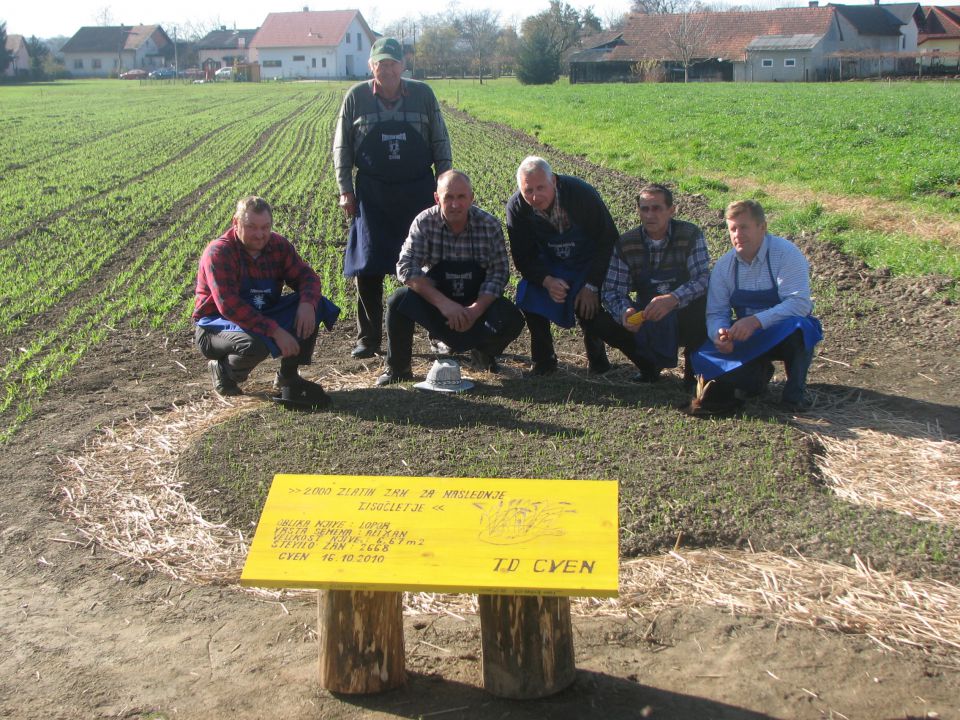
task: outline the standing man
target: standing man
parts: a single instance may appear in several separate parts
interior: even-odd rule
[[[373,44],[368,64],[374,79],[353,86],[345,96],[337,122],[333,148],[333,157],[340,194],[339,203],[348,219],[353,219],[344,261],[344,276],[355,278],[358,297],[357,310],[357,343],[351,354],[355,358],[370,358],[381,349],[383,282],[386,274],[393,273],[402,244],[414,216],[434,203],[435,175],[452,168],[452,159],[449,138],[435,95],[427,84],[401,78],[404,67],[402,49],[395,38],[381,38]],[[357,169],[355,186],[353,179],[353,167]]]
[[[531,337],[532,375],[545,375],[556,371],[557,363],[550,326],[551,321],[564,328],[573,327],[576,318],[581,324],[590,372],[600,374],[611,369],[603,341],[589,330],[583,322],[591,320],[600,308],[599,292],[618,234],[610,213],[596,190],[581,179],[564,175],[556,176],[544,158],[529,156],[522,161],[517,172],[518,190],[506,204],[506,223],[514,262],[522,278],[517,288],[517,304],[523,312]]]
[[[321,282],[317,274],[302,260],[290,241],[272,231],[272,208],[263,198],[249,195],[239,201],[229,230],[206,247],[199,264],[193,318],[196,323],[195,341],[201,353],[209,359],[208,368],[215,391],[223,397],[243,394],[239,386],[254,368],[269,356],[282,357],[275,383],[284,401],[317,409],[327,406],[331,402],[320,385],[299,377],[298,366],[310,364],[317,337],[318,321],[331,326],[339,310],[321,295]],[[291,287],[295,292],[282,295],[283,285]]]
[[[787,377],[780,404],[786,411],[799,412],[809,409],[811,404],[805,393],[807,374],[815,346],[822,338],[821,324],[812,314],[808,261],[796,246],[784,238],[768,234],[764,210],[755,200],[732,202],[726,209],[725,216],[732,247],[717,263],[710,276],[706,310],[709,341],[694,356],[694,368],[704,381],[711,381],[691,404],[693,413],[730,412],[742,405],[742,397],[763,394],[773,374],[773,360],[783,360]]]
[[[455,352],[472,351],[472,365],[475,370],[494,372],[499,370],[495,357],[523,330],[523,318],[519,310],[502,295],[509,276],[509,263],[500,222],[490,214],[473,205],[474,197],[469,177],[462,172],[451,170],[439,175],[435,196],[437,204],[419,214],[411,225],[396,266],[397,278],[405,285],[388,298],[386,319],[388,344],[385,370],[375,383],[379,386],[412,380],[411,361],[415,323],[424,326],[433,337],[445,343]]]
[[[684,382],[691,390],[694,382],[690,354],[706,340],[705,310],[710,258],[702,231],[696,225],[673,218],[676,211],[671,190],[662,184],[649,184],[641,188],[637,198],[641,224],[619,238],[603,284],[602,297],[604,308],[584,326],[612,346],[621,350],[641,371],[633,379],[640,382],[653,382],[659,379],[661,369],[676,366],[679,346],[684,348]]]

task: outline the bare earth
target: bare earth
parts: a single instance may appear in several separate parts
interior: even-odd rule
[[[478,623],[475,617],[421,616],[405,620],[409,682],[402,690],[371,697],[334,697],[316,687],[315,603],[310,596],[265,602],[233,588],[189,585],[146,570],[86,542],[60,514],[60,459],[81,454],[85,443],[104,427],[132,417],[211,397],[202,361],[186,332],[169,335],[119,327],[99,353],[87,356],[66,382],[50,392],[39,412],[3,451],[0,460],[6,490],[0,500],[0,635],[5,651],[0,658],[0,716],[16,718],[456,718],[855,718],[960,717],[960,659],[946,665],[914,652],[888,653],[867,639],[778,624],[774,617],[742,617],[714,609],[680,607],[657,615],[575,619],[578,676],[572,688],[543,701],[512,702],[493,698],[481,690]],[[840,289],[839,298],[824,304],[826,340],[810,377],[814,387],[833,385],[859,389],[907,416],[938,423],[949,435],[960,435],[960,367],[956,355],[960,324],[956,307],[934,297],[939,280],[900,280],[870,271],[824,247],[801,240],[817,275]],[[345,322],[323,340],[312,374],[366,372],[372,384],[379,364],[349,361],[350,329]],[[274,370],[265,366],[257,377],[263,383]]]

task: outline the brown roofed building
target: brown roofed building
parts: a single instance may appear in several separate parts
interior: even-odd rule
[[[216,70],[222,67],[245,63],[252,59],[250,45],[258,29],[228,29],[222,25],[220,29],[212,31],[197,42],[198,61],[202,68]]]
[[[743,12],[712,12],[662,15],[630,15],[622,34],[600,47],[587,49],[570,58],[570,82],[636,79],[637,66],[659,63],[666,69],[667,79],[683,79],[684,55],[689,62],[691,79],[703,80],[768,81],[798,81],[819,80],[840,76],[840,53],[869,50],[898,51],[903,42],[900,28],[904,23],[894,14],[877,5],[861,6],[849,12],[850,6],[811,4],[805,7]],[[864,73],[873,72],[876,67],[863,67],[865,61],[858,60],[856,69]],[[855,70],[845,65],[847,78]]]
[[[933,6],[924,8],[924,21],[918,39],[918,49],[933,56],[931,63],[935,68],[951,69],[960,70],[960,6]]]
[[[11,60],[4,74],[9,77],[25,76],[29,74],[31,66],[30,56],[27,47],[26,41],[23,35],[15,34],[8,34],[6,37],[5,47],[11,58]]]
[[[375,36],[358,10],[314,11],[305,8],[300,12],[270,13],[250,43],[261,66],[261,78],[347,78],[362,77],[368,75],[367,62]]]
[[[135,68],[150,70],[163,67],[173,62],[173,44],[160,25],[139,25],[135,26],[83,26],[61,49],[67,69],[76,77],[107,77]]]

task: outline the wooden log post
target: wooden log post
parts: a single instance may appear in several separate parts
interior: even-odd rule
[[[378,693],[398,687],[405,681],[405,669],[401,593],[360,591],[328,590],[318,592],[319,683],[321,687],[332,692],[351,694]]]
[[[574,681],[576,672],[574,654],[569,597],[479,595],[479,610],[481,625],[482,657],[484,688],[493,695],[514,699],[529,699],[545,697],[564,689]]]

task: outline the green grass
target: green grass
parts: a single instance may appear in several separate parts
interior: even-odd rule
[[[672,548],[681,535],[684,547],[741,546],[849,563],[851,549],[879,567],[955,579],[959,576],[960,533],[947,526],[917,521],[892,513],[849,505],[820,484],[812,470],[814,446],[803,432],[780,421],[763,402],[752,403],[750,417],[710,421],[694,420],[674,410],[686,397],[675,383],[644,387],[588,383],[573,377],[555,376],[547,380],[508,379],[461,396],[444,396],[402,388],[353,390],[334,393],[335,411],[304,421],[301,415],[272,407],[238,417],[212,429],[181,460],[181,482],[206,515],[247,531],[256,524],[274,473],[302,473],[458,477],[509,477],[619,480],[620,486],[620,544],[622,555],[654,554]]]
[[[682,191],[704,193],[717,208],[734,198],[729,183],[743,179],[756,189],[750,193],[774,209],[774,231],[827,231],[824,237],[860,255],[874,267],[884,266],[903,274],[937,273],[960,279],[960,247],[928,239],[924,242],[906,233],[888,236],[859,227],[848,217],[828,217],[821,211],[802,224],[803,201],[790,201],[790,186],[840,196],[868,196],[905,203],[911,212],[957,221],[960,212],[960,85],[943,83],[767,84],[632,84],[570,85],[524,88],[511,79],[484,83],[445,80],[432,83],[440,98],[480,119],[503,123],[529,133],[550,146],[639,177],[675,182]],[[781,212],[794,216],[780,228]]]

